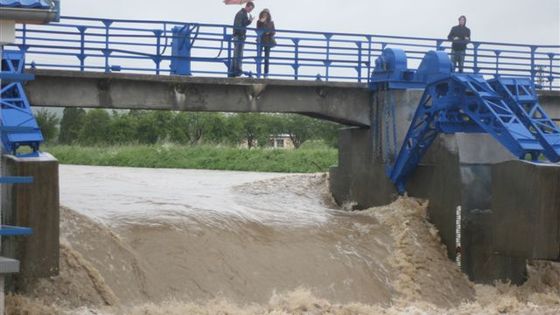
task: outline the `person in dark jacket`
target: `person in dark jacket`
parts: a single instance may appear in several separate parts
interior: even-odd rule
[[[233,31],[234,50],[233,59],[229,72],[229,77],[236,77],[241,76],[242,72],[243,53],[244,45],[246,37],[246,27],[252,24],[253,18],[248,15],[253,10],[255,6],[253,2],[247,2],[245,7],[240,10],[236,15],[234,20]]]
[[[452,28],[448,36],[448,40],[452,41],[452,59],[454,70],[458,68],[458,70],[461,74],[463,72],[466,48],[468,43],[471,39],[471,33],[470,29],[466,27],[466,16],[459,16],[459,25],[452,27]]]
[[[268,9],[265,9],[260,12],[259,17],[257,24],[257,30],[260,35],[260,41],[261,57],[264,51],[264,76],[267,77],[269,72],[269,64],[270,54],[271,48],[275,46],[276,42],[274,37],[275,33],[275,26],[272,20],[270,12]]]

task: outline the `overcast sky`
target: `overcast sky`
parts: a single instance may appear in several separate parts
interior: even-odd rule
[[[463,14],[467,16],[473,40],[515,43],[560,45],[560,0],[371,0],[255,0],[256,8],[255,16],[262,8],[269,8],[278,29],[312,30],[330,32],[343,32],[426,37],[446,37],[451,26],[457,23],[457,17]],[[62,15],[134,19],[165,20],[225,24],[230,24],[239,6],[227,6],[218,0],[62,0]]]

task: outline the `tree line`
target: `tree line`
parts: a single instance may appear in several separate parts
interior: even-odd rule
[[[50,143],[91,146],[102,145],[145,144],[153,144],[165,142],[187,145],[205,144],[246,145],[250,148],[267,146],[272,135],[287,134],[298,149],[306,140],[322,140],[329,145],[336,146],[339,124],[332,123],[295,114],[226,113],[183,112],[134,110],[128,111],[109,111],[102,109],[85,110],[80,108],[65,108],[61,120],[55,114],[45,109],[40,110],[35,114],[46,141]]]

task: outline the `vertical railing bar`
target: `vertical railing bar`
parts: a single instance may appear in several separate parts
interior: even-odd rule
[[[324,37],[325,37],[327,42],[326,51],[326,59],[325,63],[326,69],[326,73],[325,71],[326,76],[325,80],[328,81],[329,81],[330,77],[330,46],[332,34],[326,33],[325,32]]]
[[[529,46],[531,51],[530,61],[531,63],[531,79],[534,84],[535,82],[536,73],[535,64],[535,54],[537,47],[535,46]]]
[[[474,48],[474,52],[473,67],[474,73],[477,74],[481,71],[480,70],[478,66],[478,50],[480,45],[481,44],[477,42],[473,44]]]
[[[80,61],[80,70],[81,72],[85,71],[85,57],[86,59],[85,50],[85,33],[88,27],[84,26],[79,26],[77,27],[80,33],[80,53],[78,57]]]
[[[367,79],[368,85],[370,82],[371,73],[372,57],[372,41],[373,37],[369,35],[365,37],[368,41],[368,54],[367,69],[368,67],[367,75]]]
[[[112,25],[113,21],[104,19],[103,22],[105,26],[105,47],[104,51],[105,59],[105,72],[110,72],[109,59],[110,52],[109,49],[109,36],[110,26]]]

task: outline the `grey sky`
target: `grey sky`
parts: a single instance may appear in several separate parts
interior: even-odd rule
[[[560,45],[560,0],[369,0],[254,0],[257,6],[255,14],[265,7],[270,9],[278,29],[289,29],[412,36],[425,37],[445,37],[452,25],[456,24],[459,15],[466,14],[473,36],[473,40],[515,43]],[[230,24],[239,6],[225,6],[221,0],[94,0],[63,0],[63,15],[98,17],[165,20]]]

